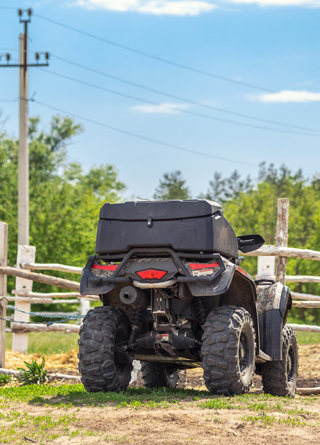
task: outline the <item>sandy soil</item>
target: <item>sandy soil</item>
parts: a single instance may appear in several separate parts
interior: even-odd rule
[[[310,345],[299,345],[299,377],[297,386],[302,388],[309,387],[315,387],[320,386],[320,344],[312,344]],[[49,373],[54,373],[59,372],[64,374],[79,375],[77,368],[78,362],[77,354],[78,350],[76,348],[65,354],[56,354],[45,357],[46,361],[46,367]],[[23,354],[7,350],[6,353],[6,368],[11,369],[15,369],[18,367],[25,367],[24,361],[30,362],[32,359],[40,361],[42,356],[38,354]],[[206,389],[202,377],[202,369],[188,370],[186,378],[183,383],[184,386],[200,389]],[[254,376],[254,389],[261,389],[261,378],[258,376]]]

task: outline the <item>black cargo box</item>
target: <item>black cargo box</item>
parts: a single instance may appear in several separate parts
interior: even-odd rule
[[[237,239],[232,227],[223,215],[221,206],[214,202],[206,200],[173,200],[171,201],[134,201],[116,204],[104,204],[100,211],[96,244],[96,253],[100,254],[125,252],[134,247],[170,247],[176,251],[193,252],[216,252],[234,258],[238,258],[238,248]]]

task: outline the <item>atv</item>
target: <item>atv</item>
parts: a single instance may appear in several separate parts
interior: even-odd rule
[[[294,396],[298,371],[298,351],[295,331],[285,323],[292,304],[291,294],[288,287],[270,280],[255,280],[239,266],[243,258],[238,255],[239,251],[245,253],[258,249],[265,242],[260,235],[237,236],[224,215],[221,206],[215,202],[206,200],[136,201],[115,204],[106,204],[101,208],[96,239],[96,254],[89,257],[82,273],[80,291],[82,295],[99,295],[103,305],[90,310],[84,319],[80,330],[79,349],[79,368],[86,391],[125,391],[130,382],[133,359],[141,361],[142,378],[147,388],[176,386],[181,370],[202,366],[204,373],[204,381],[210,393],[230,395],[249,392],[254,373],[261,375],[265,394]]]

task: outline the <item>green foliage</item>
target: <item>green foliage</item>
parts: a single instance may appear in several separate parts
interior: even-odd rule
[[[191,199],[190,191],[186,185],[186,181],[182,179],[181,172],[177,170],[173,172],[164,174],[162,179],[160,179],[159,185],[154,194],[154,198],[158,200],[187,199]]]
[[[228,178],[223,179],[220,174],[215,174],[209,191],[206,197],[217,200],[223,205],[224,213],[238,235],[259,233],[263,236],[267,244],[274,245],[277,219],[277,204],[279,198],[289,198],[290,202],[289,219],[289,234],[288,245],[295,248],[310,249],[320,251],[320,182],[319,178],[308,180],[304,178],[301,171],[293,173],[285,166],[276,169],[272,164],[268,166],[263,162],[260,167],[256,184],[249,178],[242,180],[239,174],[235,172]],[[320,262],[297,259],[288,259],[287,275],[311,275],[320,276]],[[295,308],[290,312],[292,316],[310,324],[318,324],[320,320],[320,313],[318,309],[311,309]],[[315,283],[290,283],[291,290],[320,296],[320,285]],[[257,274],[257,259],[253,257],[246,257],[243,266],[251,275]]]
[[[213,180],[209,181],[209,188],[206,194],[201,196],[202,198],[207,199],[221,203],[229,199],[238,199],[243,192],[248,192],[251,188],[253,184],[251,179],[249,175],[245,179],[241,179],[241,176],[236,169],[228,178],[222,178],[222,174],[215,171]]]
[[[30,385],[34,384],[39,385],[46,383],[48,379],[47,375],[47,371],[45,368],[45,360],[43,356],[41,364],[39,364],[34,360],[30,361],[32,363],[24,362],[27,368],[28,369],[18,368],[17,369],[20,373],[18,379],[23,382],[24,385]]]
[[[0,375],[0,386],[3,386],[9,383],[11,379],[11,376],[10,375],[6,375],[2,373]]]
[[[110,165],[93,166],[88,173],[84,173],[79,163],[66,163],[66,146],[82,129],[80,125],[76,125],[72,118],[55,116],[51,120],[50,130],[46,132],[38,130],[40,119],[36,117],[30,119],[29,132],[29,148],[30,170],[29,181],[30,203],[30,245],[36,246],[37,250],[36,258],[37,262],[55,262],[72,265],[83,266],[90,254],[94,253],[95,239],[99,210],[104,202],[116,202],[122,199],[120,194],[124,191],[125,185],[117,179],[117,171]],[[6,222],[9,226],[9,248],[8,257],[9,265],[14,265],[16,260],[17,243],[18,151],[18,141],[3,134],[0,137],[0,221]],[[51,291],[48,287],[34,282],[34,290],[38,292]],[[8,277],[9,293],[13,286],[14,278]],[[63,277],[74,280],[78,278],[73,275],[57,274]]]

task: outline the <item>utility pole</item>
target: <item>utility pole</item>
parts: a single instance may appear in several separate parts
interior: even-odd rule
[[[36,63],[28,64],[28,25],[31,21],[32,9],[18,9],[19,20],[24,26],[24,34],[19,34],[19,64],[15,64],[11,63],[11,53],[5,55],[6,64],[0,64],[0,68],[20,67],[19,80],[19,147],[18,170],[18,245],[29,245],[29,158],[28,135],[28,67],[35,67],[48,66],[49,53],[35,53],[35,57]],[[40,59],[42,54],[44,55],[45,63],[40,63]]]
[[[28,135],[28,96],[28,67],[35,67],[48,66],[49,53],[35,53],[35,63],[28,63],[28,25],[31,21],[32,9],[18,9],[19,20],[24,26],[24,34],[19,34],[19,64],[12,64],[10,52],[5,55],[6,64],[0,64],[0,68],[5,68],[18,67],[20,72],[19,75],[19,147],[18,170],[18,245],[17,266],[19,269],[21,262],[35,262],[35,247],[29,246],[29,158]],[[28,335],[21,333],[14,333],[13,337],[12,350],[26,353],[28,345]],[[30,303],[20,302],[16,302],[15,307],[21,311],[14,313],[14,321],[29,322]],[[16,283],[16,291],[32,291],[32,281],[17,278]],[[40,59],[42,54],[44,55],[45,63],[40,63]]]

